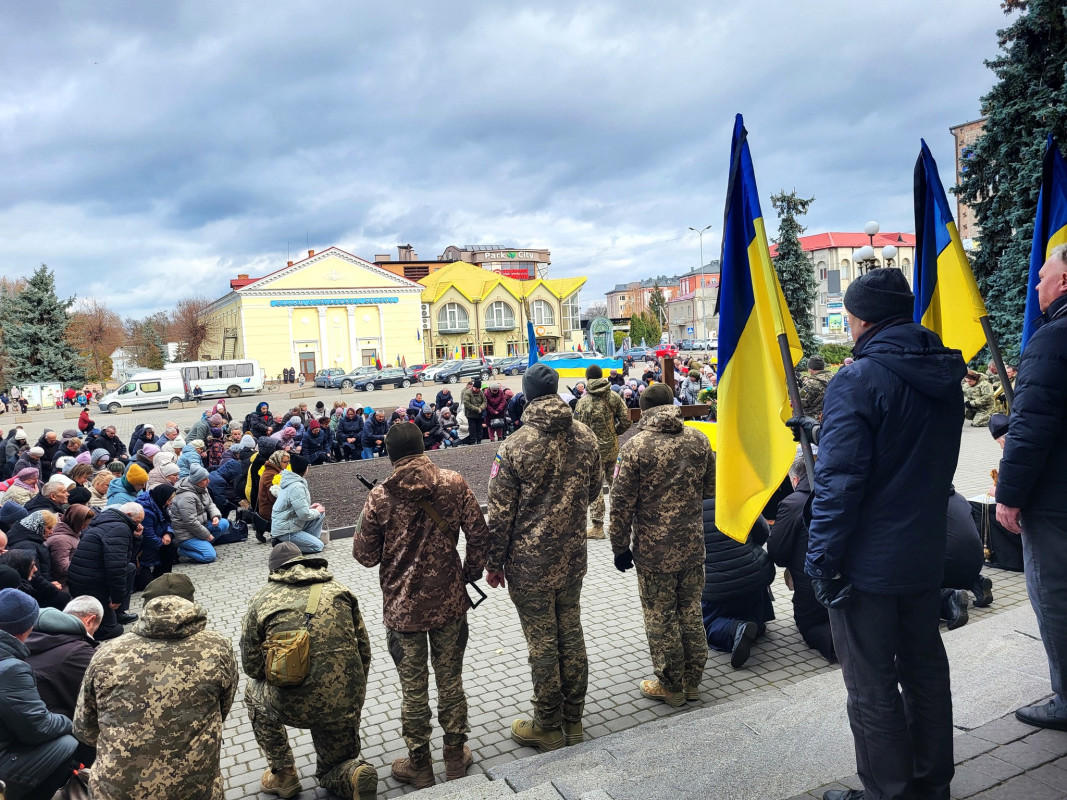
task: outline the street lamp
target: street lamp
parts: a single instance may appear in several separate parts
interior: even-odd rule
[[[870,243],[854,251],[853,259],[857,266],[857,272],[861,275],[877,266],[876,253],[874,246],[874,236],[881,230],[878,222],[871,220],[864,227],[864,233],[869,236]],[[881,253],[884,262],[887,267],[892,267],[899,250],[893,245],[887,245],[882,248]]]
[[[701,277],[700,284],[701,296],[703,339],[708,339],[705,291],[705,263],[703,258],[702,243],[702,239],[703,233],[711,229],[712,225],[710,224],[699,230],[691,226],[688,229],[697,233],[698,235],[700,247],[700,271]]]

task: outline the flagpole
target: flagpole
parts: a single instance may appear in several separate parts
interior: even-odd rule
[[[777,339],[785,370],[788,393],[794,417],[799,417],[803,415],[803,406],[797,381],[795,368],[792,362],[791,353],[786,333],[779,333]],[[815,486],[814,473],[814,456],[807,432],[803,427],[798,427],[801,448],[810,490],[814,491]]]
[[[979,319],[994,363],[1001,378],[1001,385],[1003,389],[1009,413],[1014,402],[1014,390],[1004,364],[998,342],[987,315],[984,315]]]

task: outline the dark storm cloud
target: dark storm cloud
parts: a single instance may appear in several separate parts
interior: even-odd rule
[[[948,126],[973,118],[991,79],[981,60],[995,54],[995,29],[1005,23],[995,2],[777,2],[652,4],[628,1],[609,3],[342,3],[10,4],[0,10],[0,66],[6,79],[0,91],[0,271],[21,275],[43,260],[56,268],[62,291],[103,295],[122,313],[140,313],[167,305],[187,288],[217,297],[237,271],[260,274],[282,265],[287,255],[334,244],[368,258],[408,241],[426,258],[448,245],[480,242],[552,248],[554,274],[588,274],[583,300],[589,301],[617,281],[696,267],[697,243],[686,227],[714,224],[704,255],[717,253],[732,114],[745,112],[767,217],[770,194],[784,186],[818,198],[807,220],[809,230],[858,229],[871,217],[888,229],[911,229],[911,172],[921,135],[928,138],[948,184],[954,175]]]

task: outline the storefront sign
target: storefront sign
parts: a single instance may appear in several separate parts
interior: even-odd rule
[[[517,250],[513,251],[483,252],[479,254],[481,261],[491,260],[492,261],[498,261],[518,259],[525,260],[541,260],[542,256],[536,251]]]
[[[367,298],[337,298],[315,299],[271,300],[269,305],[273,307],[296,306],[328,306],[361,305],[394,304],[400,302],[398,297],[369,297]]]

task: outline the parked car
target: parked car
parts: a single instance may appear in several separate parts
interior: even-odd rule
[[[335,377],[340,377],[345,374],[345,370],[341,368],[330,368],[320,370],[315,374],[314,381],[315,386],[319,388],[329,388],[331,379]]]
[[[480,377],[483,381],[488,379],[492,373],[492,367],[478,359],[466,359],[448,362],[434,374],[433,381],[439,383],[456,383],[469,378]]]
[[[664,343],[659,345],[655,348],[654,353],[656,358],[670,357],[673,358],[677,356],[679,351],[672,343]]]
[[[449,361],[441,361],[443,362],[438,362],[424,368],[421,373],[421,380],[426,381],[432,381],[436,372],[453,362]]]
[[[655,352],[651,348],[643,347],[632,347],[617,353],[617,356],[621,358],[626,358],[631,357],[638,361],[649,357],[655,357]]]
[[[421,363],[408,367],[408,370],[416,381],[422,380],[422,374],[425,369],[431,365],[428,363]]]
[[[370,391],[387,386],[392,386],[396,388],[407,388],[412,384],[413,380],[409,370],[402,367],[389,367],[370,375],[364,376],[354,381],[353,386],[356,390]]]
[[[524,373],[528,365],[529,359],[529,355],[522,355],[505,358],[500,360],[493,366],[501,373],[509,376],[520,375]]]
[[[349,388],[353,387],[356,381],[376,374],[379,370],[374,366],[362,366],[342,375],[329,378],[325,388]]]

